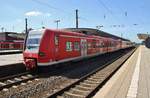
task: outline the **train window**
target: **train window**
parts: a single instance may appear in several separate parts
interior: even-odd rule
[[[58,36],[55,36],[55,45],[58,45],[59,41],[59,40]]]
[[[105,43],[102,43],[102,47],[106,47]]]
[[[93,48],[96,48],[96,40],[93,40],[92,44]]]
[[[91,43],[89,41],[88,45],[88,49],[91,49]]]
[[[72,51],[72,42],[66,42],[66,51]]]
[[[101,42],[101,46],[99,47],[103,48],[103,42]]]
[[[99,43],[97,42],[96,44],[96,48],[99,48]]]
[[[9,46],[10,50],[11,49],[14,47],[13,43],[10,43]]]
[[[32,39],[28,39],[27,42],[27,48],[31,50],[32,49],[38,49],[40,40],[39,38],[30,38]]]
[[[74,49],[75,51],[79,51],[80,49],[80,47],[79,42],[74,42]]]
[[[27,41],[26,44],[26,49],[33,51],[34,50],[38,50],[40,45],[40,41],[42,37],[42,32],[40,31],[30,31],[28,35]]]

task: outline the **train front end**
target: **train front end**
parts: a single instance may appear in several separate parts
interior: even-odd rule
[[[24,46],[24,50],[23,54],[24,58],[24,62],[26,69],[31,70],[36,69],[37,65],[38,56],[39,52],[40,43],[44,32],[43,30],[35,31],[33,30],[29,32],[26,38]]]

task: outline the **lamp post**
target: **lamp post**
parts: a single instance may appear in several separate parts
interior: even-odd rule
[[[1,27],[2,32],[4,32],[4,27]]]
[[[56,23],[56,27],[58,30],[58,25],[60,21],[61,20],[56,20],[54,22]]]

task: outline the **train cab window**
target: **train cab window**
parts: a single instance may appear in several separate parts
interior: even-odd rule
[[[27,39],[26,48],[29,50],[38,50],[40,45],[40,41],[42,37],[42,32],[36,31],[31,31],[31,33],[30,31]]]
[[[66,42],[66,51],[72,51],[72,42]]]
[[[74,49],[75,51],[79,51],[80,49],[80,47],[79,42],[74,42]]]

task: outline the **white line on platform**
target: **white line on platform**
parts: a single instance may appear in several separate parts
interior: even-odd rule
[[[132,78],[130,86],[128,91],[127,96],[126,98],[136,98],[138,89],[138,87],[139,75],[140,69],[141,55],[141,47],[140,47],[137,61],[134,72]]]

